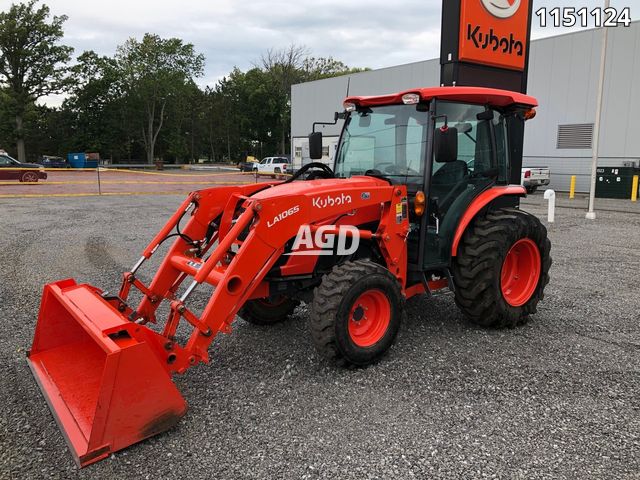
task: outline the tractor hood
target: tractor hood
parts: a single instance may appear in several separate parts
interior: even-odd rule
[[[349,178],[321,179],[278,184],[267,188],[252,195],[251,200],[259,202],[258,216],[261,220],[255,230],[255,235],[272,248],[278,248],[282,243],[283,238],[290,239],[297,235],[302,225],[322,224],[327,222],[332,223],[338,218],[347,214],[351,215],[346,223],[363,224],[380,220],[381,214],[381,204],[387,205],[387,210],[394,209],[399,215],[398,225],[403,219],[402,211],[406,211],[406,190],[404,186],[395,186],[383,179],[369,176],[358,176]],[[357,212],[358,217],[352,216]]]

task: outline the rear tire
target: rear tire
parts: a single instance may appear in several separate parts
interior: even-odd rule
[[[33,172],[25,172],[21,175],[20,179],[20,182],[27,183],[37,183],[39,178],[37,174]]]
[[[320,285],[316,289],[311,307],[310,322],[312,338],[320,354],[326,358],[342,366],[364,366],[373,363],[386,353],[394,341],[405,313],[405,302],[398,281],[387,269],[368,260],[360,260],[335,266],[329,274],[325,275]]]
[[[485,216],[477,218],[464,234],[453,266],[456,289],[455,296],[456,303],[469,320],[484,327],[513,327],[526,322],[531,314],[536,313],[538,302],[544,298],[544,289],[549,281],[549,271],[552,261],[550,254],[551,245],[544,225],[534,216],[517,209],[501,209],[488,212]]]
[[[300,302],[284,296],[273,298],[248,300],[238,313],[238,316],[249,323],[262,326],[271,325],[281,322],[288,318],[293,312]]]
[[[528,194],[532,194],[536,192],[538,187],[536,186],[528,186],[530,187],[525,187]]]

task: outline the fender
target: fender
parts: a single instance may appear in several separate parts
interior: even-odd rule
[[[526,196],[526,190],[523,186],[517,185],[510,185],[506,186],[500,186],[491,188],[483,192],[473,200],[462,217],[457,227],[452,244],[451,257],[457,256],[457,251],[459,243],[467,227],[480,211],[489,204],[496,199],[503,196],[515,196],[522,197]]]

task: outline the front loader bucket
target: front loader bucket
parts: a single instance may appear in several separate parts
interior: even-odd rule
[[[144,328],[131,322],[100,296],[100,291],[87,285],[78,285],[72,280],[65,280],[45,286],[32,348],[28,355],[28,363],[79,466],[85,466],[106,457],[111,453],[172,427],[186,411],[186,403],[171,380],[170,375],[154,352],[153,346],[145,340]]]

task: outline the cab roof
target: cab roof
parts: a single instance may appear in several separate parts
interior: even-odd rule
[[[478,104],[486,104],[497,107],[505,107],[513,105],[521,105],[527,107],[536,107],[538,104],[537,100],[533,97],[516,92],[498,89],[479,87],[432,87],[428,88],[420,88],[412,89],[392,94],[376,96],[351,96],[346,98],[345,102],[355,103],[358,106],[375,106],[399,104],[403,103],[402,99],[403,95],[411,93],[419,94],[422,101],[428,101],[435,98],[451,101],[455,101]]]

